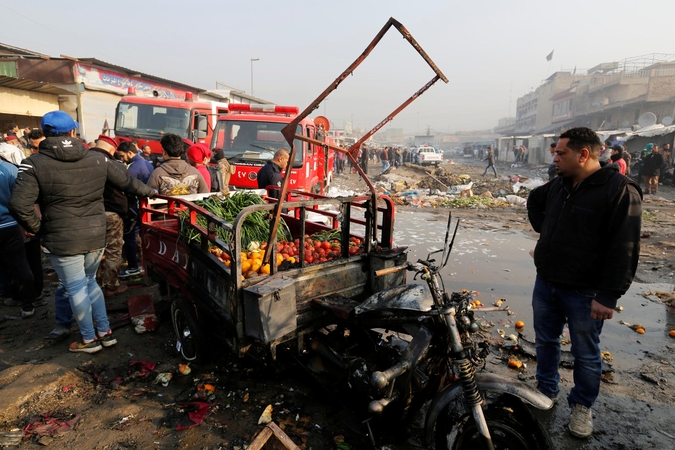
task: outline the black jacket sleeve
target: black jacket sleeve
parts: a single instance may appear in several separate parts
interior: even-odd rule
[[[38,199],[40,190],[39,185],[35,176],[35,171],[33,166],[29,159],[25,159],[21,164],[16,182],[10,198],[9,209],[11,213],[22,227],[29,232],[36,234],[40,231],[41,225],[41,221],[35,210],[34,206]]]
[[[637,268],[640,251],[641,219],[642,215],[641,195],[636,187],[631,184],[627,184],[620,191],[610,213],[608,222],[610,226],[607,238],[607,249],[601,269],[598,286],[600,290],[595,300],[607,307],[614,308],[618,299],[627,291],[634,277]]]
[[[126,170],[110,159],[107,159],[107,181],[116,187],[129,194],[141,197],[150,197],[155,194],[155,190],[140,181],[130,176]]]
[[[546,201],[551,184],[549,182],[531,191],[528,197],[527,206],[528,218],[534,230],[538,233],[540,232],[545,218]]]

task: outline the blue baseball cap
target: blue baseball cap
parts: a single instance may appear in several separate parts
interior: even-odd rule
[[[79,128],[79,123],[72,119],[68,113],[60,110],[52,111],[44,115],[41,121],[41,126],[43,130],[55,133],[66,133],[76,128]]]

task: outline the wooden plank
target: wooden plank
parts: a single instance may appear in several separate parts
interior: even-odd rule
[[[265,449],[270,450],[282,449],[289,450],[300,450],[298,446],[273,422],[269,422],[254,438],[248,447],[248,450],[261,450]],[[274,440],[270,441],[271,436],[274,436]]]

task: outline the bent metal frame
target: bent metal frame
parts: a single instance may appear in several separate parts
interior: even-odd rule
[[[377,239],[377,193],[374,186],[363,170],[354,156],[363,143],[378,131],[404,109],[440,79],[447,83],[449,81],[427,54],[403,25],[395,19],[391,17],[360,56],[339,76],[301,113],[292,121],[281,130],[291,149],[289,161],[295,161],[296,148],[293,144],[294,138],[311,144],[318,145],[346,154],[368,186],[372,194],[371,209],[373,228],[372,233],[373,239]],[[393,25],[413,47],[433,70],[434,77],[373,128],[365,134],[355,143],[350,148],[346,149],[320,141],[296,134],[297,125],[313,111],[319,107],[320,103],[344,81],[369,55]],[[274,218],[271,230],[277,229],[284,199],[288,190],[289,176],[285,176],[280,191],[279,201],[273,213]],[[272,246],[276,237],[276,233],[270,233],[268,248]],[[265,262],[269,262],[270,251],[265,254]]]

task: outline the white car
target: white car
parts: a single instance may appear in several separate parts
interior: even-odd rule
[[[430,146],[420,146],[417,151],[417,160],[419,164],[424,165],[436,165],[440,164],[443,160],[443,155],[436,152],[435,148]]]

